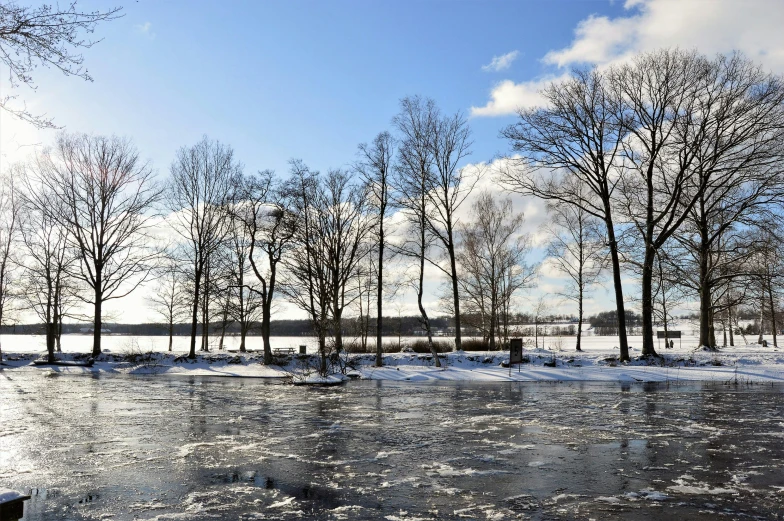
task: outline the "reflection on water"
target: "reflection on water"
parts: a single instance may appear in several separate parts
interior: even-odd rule
[[[695,519],[775,519],[784,508],[784,434],[784,390],[777,386],[521,383],[415,385],[410,383],[352,382],[342,388],[312,389],[279,385],[257,380],[110,376],[43,378],[39,372],[0,371],[0,486],[29,491],[26,521],[48,520],[365,519]]]

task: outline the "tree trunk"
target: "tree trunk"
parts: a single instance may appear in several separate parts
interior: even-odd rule
[[[774,347],[777,347],[776,316],[773,293],[772,288],[772,280],[769,278],[767,287],[768,285],[769,306],[771,318],[771,329],[773,337],[773,343]]]
[[[97,356],[101,354],[101,340],[102,318],[102,306],[103,296],[99,285],[98,284],[95,291],[94,318],[94,324],[93,347],[92,356]],[[99,281],[98,277],[96,277]]]
[[[422,255],[420,257],[420,264],[419,279],[417,289],[417,300],[422,322],[427,334],[428,340],[428,346],[435,362],[435,367],[441,367],[440,360],[432,339],[432,332],[429,318],[423,305],[423,286],[424,264],[424,251],[421,251]]]
[[[327,364],[326,345],[326,341],[325,332],[323,327],[321,327],[318,334],[318,338],[320,358],[320,375],[325,376],[327,375]]]
[[[228,307],[229,303],[227,301],[224,311],[221,324],[221,332],[218,349],[223,351],[224,347],[225,333],[227,328],[228,322],[227,324],[228,318]]]
[[[378,266],[377,289],[377,300],[376,304],[377,309],[376,328],[376,353],[375,366],[380,368],[383,364],[382,327],[383,320],[382,316],[383,298],[383,265],[384,241],[383,218],[383,209],[382,212],[379,233],[379,247]]]
[[[270,341],[270,325],[271,304],[265,296],[262,297],[263,302],[261,330],[262,334],[264,357],[264,364],[268,365],[272,363],[272,357]]]
[[[710,345],[713,349],[717,346],[716,336],[715,335],[715,323],[714,308],[711,304],[709,315],[709,329],[708,327]]]
[[[46,325],[46,333],[47,355],[47,359],[48,363],[54,363],[55,361],[54,348],[55,350],[55,323],[54,325],[50,319]]]
[[[195,270],[194,291],[191,331],[190,345],[188,359],[196,359],[196,342],[198,319],[198,312],[200,296],[201,270]]]
[[[456,263],[455,254],[452,231],[450,227],[448,230],[448,236],[449,244],[448,251],[450,259],[453,298],[454,302],[455,324],[455,350],[460,351],[462,348],[462,340],[461,323],[459,298],[458,279],[456,268]]]
[[[60,353],[62,352],[61,347],[61,340],[63,327],[62,316],[63,316],[61,306],[58,312],[58,321],[56,333],[56,352]]]
[[[490,320],[489,331],[488,346],[490,350],[495,350],[496,344],[496,329],[497,315],[496,317],[497,309],[497,297],[491,293],[491,303]]]
[[[342,327],[342,309],[336,306],[334,314],[334,324],[335,346],[337,353],[342,353],[344,348],[343,344]]]
[[[622,285],[619,256],[614,231],[614,227],[612,221],[606,220],[613,273],[613,280],[617,312],[618,332],[620,353],[619,357],[620,361],[630,361],[628,346],[625,317],[625,308]],[[609,215],[609,207],[607,209]]]
[[[249,328],[247,321],[243,321],[240,326],[241,330],[240,331],[240,343],[239,352],[243,353],[247,352],[246,345],[246,340],[247,332]]]
[[[732,307],[728,305],[727,313],[728,313],[729,335],[729,344],[730,346],[734,346],[734,335],[733,326],[732,311]]]
[[[578,300],[578,322],[576,344],[576,351],[582,351],[581,346],[581,335],[583,320],[583,289],[581,284],[579,289]]]
[[[757,343],[761,345],[763,341],[764,327],[764,317],[765,299],[764,292],[765,294],[764,286],[764,282],[760,280],[760,284],[762,289],[762,295],[760,301],[760,307],[759,330],[758,339]]]
[[[174,320],[170,319],[168,333],[169,333],[168,350],[170,352],[172,352],[173,348],[173,321]]]
[[[642,352],[642,356],[657,356],[654,346],[653,337],[653,311],[652,288],[653,268],[656,252],[651,246],[647,246],[643,264],[642,277],[642,331],[643,337]]]

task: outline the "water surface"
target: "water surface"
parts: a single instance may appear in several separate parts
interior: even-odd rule
[[[356,381],[339,388],[300,388],[257,380],[196,377],[65,376],[45,377],[38,370],[0,371],[0,486],[30,492],[26,521],[62,520],[355,519],[691,519],[779,519],[784,508],[784,391],[781,386],[580,384],[572,383],[452,383],[426,384]]]

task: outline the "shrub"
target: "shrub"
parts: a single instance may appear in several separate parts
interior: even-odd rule
[[[430,353],[430,348],[426,339],[424,339],[404,344],[403,348],[409,348],[416,353]],[[434,341],[432,342],[437,353],[445,353],[453,351],[451,342],[439,341]]]
[[[463,339],[461,343],[461,347],[463,351],[485,351],[489,350],[489,344],[482,339]]]

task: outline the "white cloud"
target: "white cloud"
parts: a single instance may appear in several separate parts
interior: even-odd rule
[[[776,73],[784,73],[784,40],[781,36],[781,22],[784,18],[784,3],[779,0],[715,0],[708,2],[701,0],[627,0],[624,5],[625,14],[614,18],[592,15],[577,24],[574,39],[569,46],[546,53],[542,60],[544,64],[563,68],[582,64],[602,66],[627,59],[637,53],[677,46],[687,50],[695,49],[704,54],[728,53],[737,50]],[[488,103],[482,107],[471,107],[471,116],[500,116],[512,114],[520,107],[538,106],[543,102],[538,91],[550,82],[564,77],[542,77],[518,83],[508,80],[500,82],[492,89]]]
[[[752,59],[777,72],[784,72],[784,41],[781,37],[781,22],[784,18],[784,3],[776,0],[715,0],[708,2],[697,0],[627,0],[624,6],[629,15],[613,18],[592,16],[580,22],[575,30],[575,39],[567,48],[548,52],[543,62],[561,67],[579,64],[604,64],[623,59],[637,53],[668,47],[695,49],[704,54],[727,53],[739,49]]]
[[[505,80],[499,83],[492,89],[490,94],[491,100],[483,107],[472,106],[470,110],[471,116],[479,117],[486,116],[500,116],[514,114],[518,109],[544,105],[544,98],[540,95],[540,91],[551,82],[563,80],[567,75],[557,77],[548,76],[525,82],[517,83],[510,80]]]
[[[519,55],[519,51],[515,50],[503,55],[494,57],[489,64],[482,66],[482,70],[486,72],[496,72],[508,69],[512,63]]]
[[[142,24],[138,24],[134,26],[137,31],[152,40],[157,36],[152,30],[152,22],[147,21]]]

